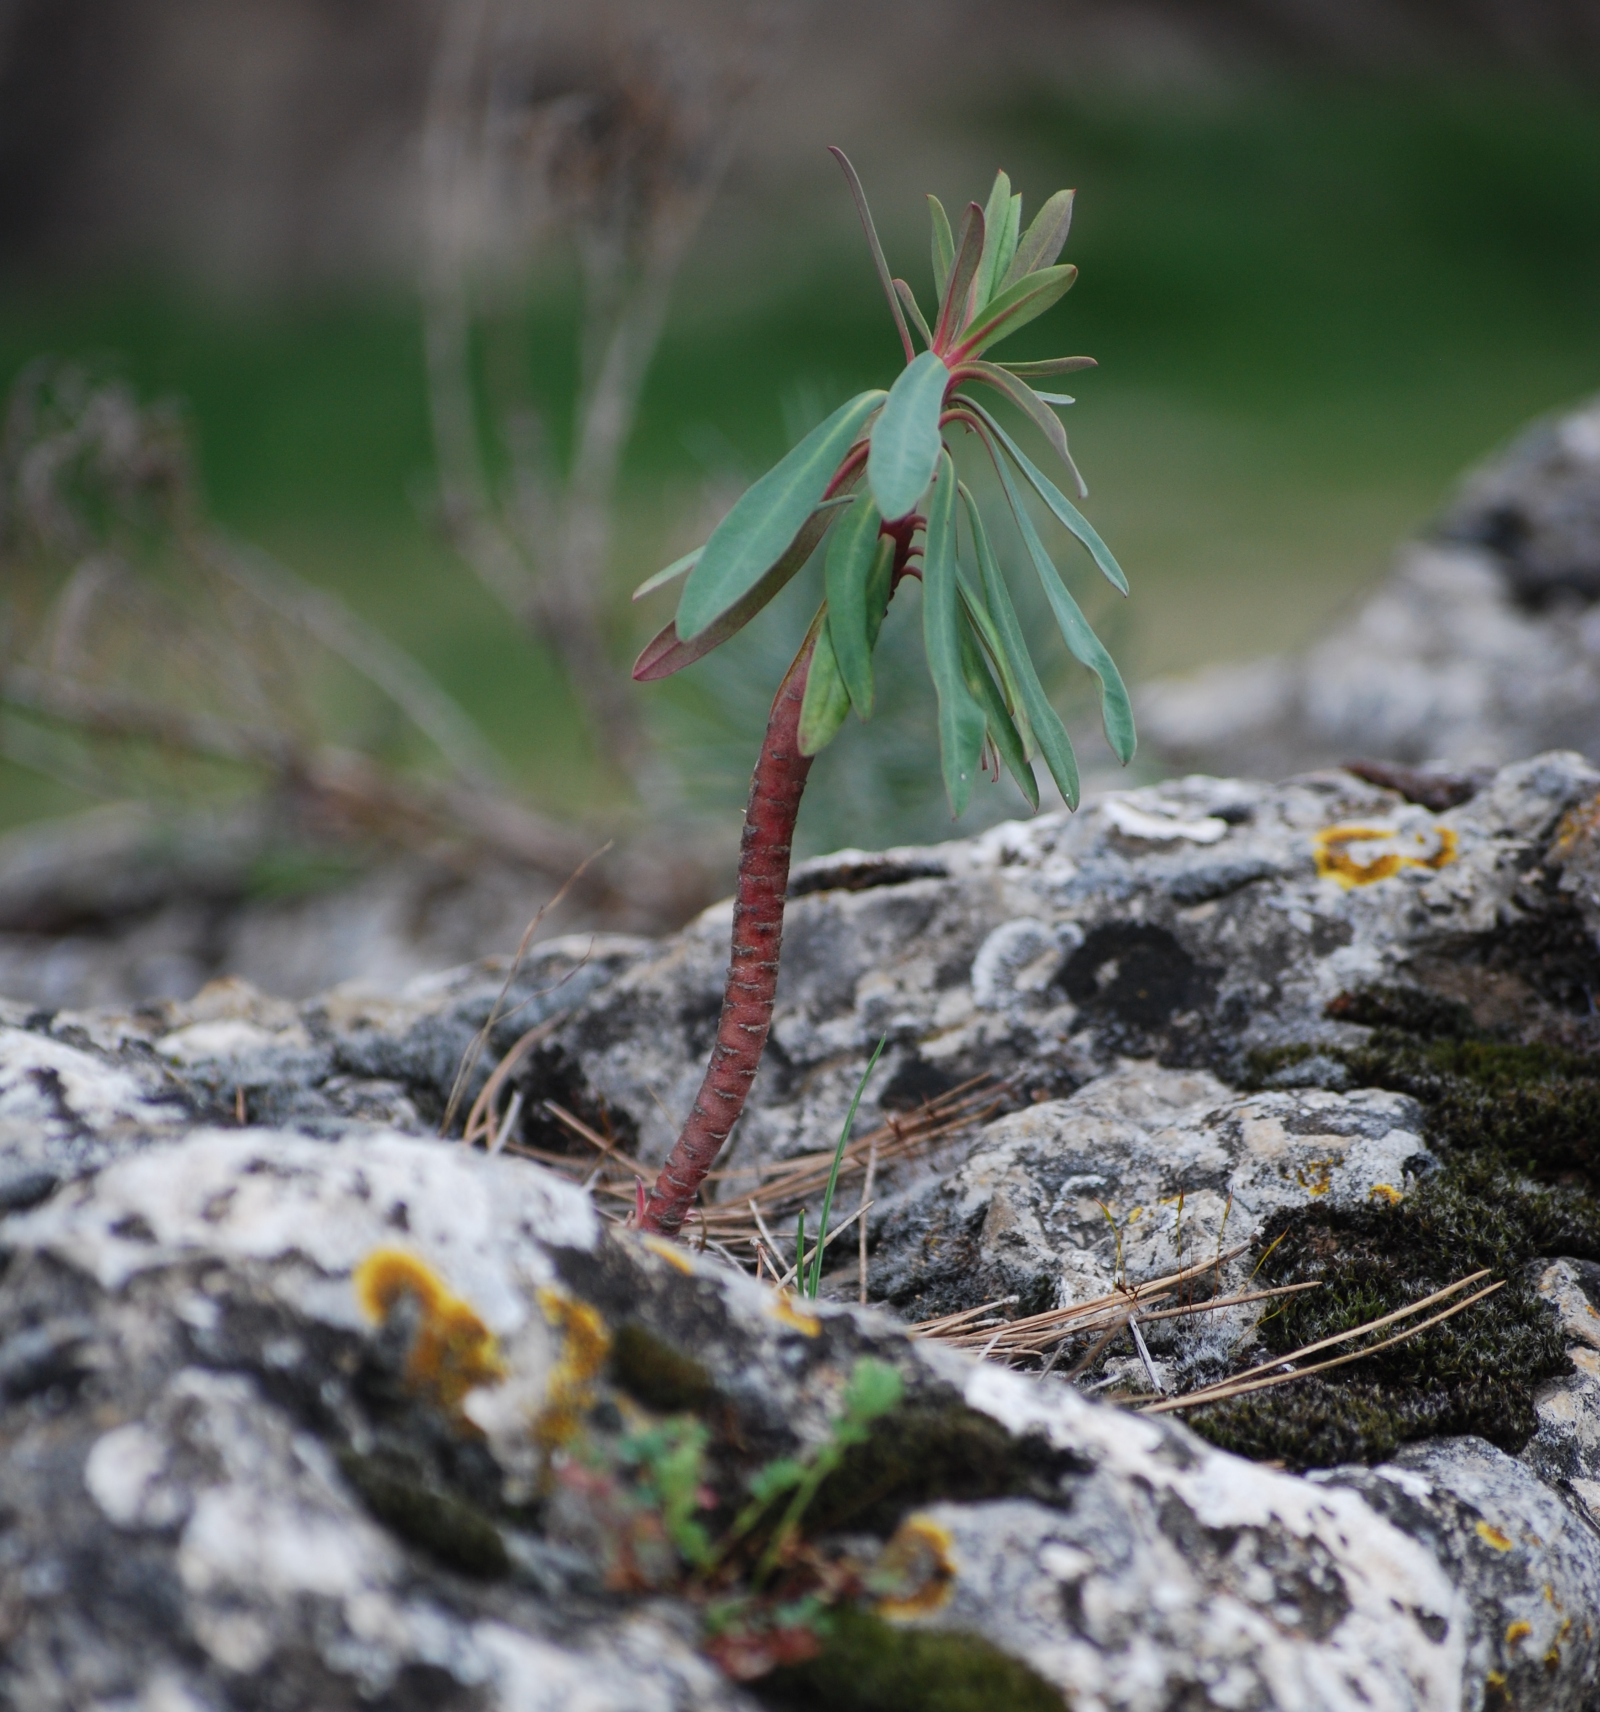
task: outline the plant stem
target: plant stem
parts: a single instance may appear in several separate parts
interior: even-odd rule
[[[797,729],[814,642],[808,638],[777,691],[754,775],[744,825],[735,903],[730,964],[716,1042],[692,1111],[647,1199],[640,1228],[675,1235],[743,1107],[770,1030],[776,986],[794,826],[812,759],[800,753]]]

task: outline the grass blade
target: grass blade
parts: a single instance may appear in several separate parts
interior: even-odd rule
[[[842,1127],[822,1203],[817,1247],[808,1288],[804,1293],[814,1300],[819,1294],[822,1258],[828,1235],[828,1226],[840,1167],[861,1098],[887,1042],[886,1032],[880,1039],[859,1081]]]

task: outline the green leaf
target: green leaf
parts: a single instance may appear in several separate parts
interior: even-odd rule
[[[1067,589],[1041,541],[1006,463],[992,447],[991,452],[1012,512],[1069,651],[1100,680],[1102,720],[1109,745],[1125,766],[1132,758],[1137,742],[1128,693],[1116,665]]]
[[[995,365],[981,360],[964,365],[965,372],[999,392],[1024,413],[1041,431],[1074,479],[1081,495],[1086,497],[1086,487],[1071,456],[1064,428],[1052,409],[1024,382]]]
[[[634,680],[644,682],[660,680],[698,661],[745,626],[788,583],[810,558],[835,515],[832,505],[814,511],[778,562],[745,595],[702,632],[687,642],[680,638],[675,621],[668,623],[642,650],[633,669]]]
[[[923,625],[926,656],[938,699],[940,747],[943,776],[953,815],[959,816],[968,804],[986,728],[983,712],[973,700],[963,677],[960,645],[961,621],[956,569],[955,476],[948,453],[941,454],[940,469],[928,515],[923,558]]]
[[[932,228],[932,259],[936,298],[942,302],[947,286],[954,255],[954,243],[950,222],[941,202],[936,196],[929,194],[928,199]]]
[[[933,476],[941,446],[939,421],[950,373],[935,352],[926,351],[906,367],[896,381],[872,430],[866,473],[871,494],[883,518],[894,522],[912,512]]]
[[[845,1416],[854,1423],[866,1424],[886,1414],[898,1405],[903,1395],[903,1382],[897,1368],[875,1357],[860,1357],[854,1365],[845,1391]]]
[[[1096,359],[1085,356],[1071,356],[1029,361],[1001,363],[997,365],[1019,378],[1030,381],[1099,366]]]
[[[1033,753],[1029,724],[1023,706],[1021,690],[1006,654],[1004,644],[979,592],[971,586],[958,560],[958,583],[964,612],[979,641],[990,666],[998,676],[1006,710],[1015,723],[1025,758],[1031,761]]]
[[[787,558],[799,533],[814,516],[843,457],[885,395],[875,389],[859,395],[833,413],[742,495],[708,540],[683,589],[676,615],[677,632],[683,642],[690,642],[734,608]]]
[[[1006,584],[990,544],[976,502],[964,485],[961,490],[973,535],[989,614],[998,634],[1037,748],[1069,809],[1076,810],[1079,800],[1078,772],[1069,735],[1044,690],[1037,673]]]
[[[1071,532],[1090,553],[1101,572],[1117,591],[1125,596],[1129,591],[1127,580],[1113,554],[1087,519],[1027,457],[989,413],[978,406],[971,405],[983,422],[1059,521]]]
[[[1050,267],[1056,260],[1065,242],[1070,225],[1075,194],[1074,190],[1063,190],[1056,193],[1046,201],[1018,244],[1008,270],[1000,282],[1002,291],[1032,272]]]
[[[1011,197],[1006,216],[1005,230],[997,264],[995,290],[1001,289],[1012,264],[1018,246],[1021,214],[1023,198],[1019,192]]]
[[[913,358],[914,350],[908,330],[892,285],[887,262],[872,219],[863,187],[853,165],[841,149],[830,144],[829,152],[833,154],[845,175],[865,233],[878,275],[903,345],[907,362]]]
[[[915,297],[913,290],[907,282],[897,277],[892,283],[913,325],[921,336],[926,346],[931,348],[933,341],[932,334]]]
[[[635,603],[693,568],[704,549],[697,547],[641,583],[633,592],[631,599]]]
[[[972,608],[964,600],[965,620],[961,626],[962,659],[965,681],[985,715],[989,737],[1033,809],[1039,809],[1039,796],[1037,782],[1029,765],[1023,742],[1007,710],[1003,697],[991,677],[988,665],[970,626]]]
[[[1053,407],[1066,407],[1074,405],[1076,401],[1075,396],[1041,391],[1034,387],[1035,395],[1044,403]]]
[[[960,344],[951,354],[953,361],[970,360],[988,346],[1015,332],[1054,305],[1073,284],[1077,276],[1077,268],[1069,264],[1032,273],[1004,290],[983,309],[963,331]]]
[[[942,350],[966,322],[968,297],[981,259],[984,239],[984,221],[982,211],[975,202],[967,208],[935,328],[935,343]]]
[[[826,557],[825,580],[830,638],[837,666],[857,714],[865,721],[873,711],[874,691],[871,659],[887,603],[894,548],[893,541],[880,535],[881,515],[869,496],[863,495],[834,531]]]
[[[981,309],[995,293],[1001,274],[1000,259],[1010,215],[1011,191],[1009,177],[1002,169],[997,174],[984,210],[984,246],[977,273],[974,294],[974,309]]]
[[[802,755],[813,756],[820,752],[837,734],[850,710],[850,698],[839,671],[827,624],[827,612],[825,604],[813,624],[814,639],[798,727],[798,746]]]
[[[751,1499],[760,1504],[765,1504],[798,1486],[804,1478],[805,1470],[802,1464],[792,1458],[779,1458],[762,1466],[750,1477],[749,1488]]]

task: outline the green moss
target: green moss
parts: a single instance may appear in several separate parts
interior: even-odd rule
[[[968,1407],[952,1394],[950,1398],[917,1398],[883,1415],[866,1441],[848,1448],[839,1466],[820,1487],[808,1529],[818,1533],[845,1526],[889,1535],[907,1511],[936,1500],[972,1501],[1007,1496],[1033,1496],[1048,1501],[1058,1498],[1061,1477],[1078,1466],[1074,1459],[1037,1440],[1013,1438],[997,1421]]]
[[[1062,1712],[1065,1697],[1026,1665],[978,1635],[897,1627],[860,1611],[842,1611],[833,1616],[819,1656],[802,1664],[784,1667],[749,1686],[756,1698],[769,1707],[842,1712],[1037,1712]]]
[[[449,1566],[475,1578],[494,1579],[508,1575],[511,1565],[503,1538],[492,1520],[474,1506],[426,1485],[396,1457],[363,1456],[347,1449],[339,1455],[340,1468],[375,1517],[401,1536]]]
[[[662,1413],[702,1411],[716,1396],[716,1388],[708,1369],[696,1359],[634,1321],[625,1321],[615,1332],[610,1355],[611,1376],[616,1384],[642,1405]]]
[[[1542,1381],[1569,1370],[1556,1320],[1527,1279],[1531,1261],[1561,1255],[1600,1260],[1600,1203],[1592,1193],[1600,1161],[1600,1060],[1544,1044],[1519,1044],[1483,1037],[1451,1002],[1404,989],[1378,988],[1334,1000],[1329,1014],[1375,1026],[1368,1040],[1355,1048],[1292,1046],[1257,1056],[1250,1069],[1263,1081],[1318,1053],[1342,1060],[1354,1084],[1412,1094],[1425,1107],[1425,1136],[1443,1164],[1400,1204],[1342,1211],[1313,1207],[1281,1215],[1264,1232],[1263,1246],[1279,1238],[1260,1275],[1271,1284],[1320,1280],[1321,1288],[1288,1299],[1261,1323],[1262,1356],[1280,1354],[1371,1321],[1482,1268],[1506,1284],[1495,1296],[1393,1348],[1316,1378],[1194,1412],[1189,1424],[1222,1447],[1303,1467],[1389,1456],[1402,1442],[1438,1434],[1475,1433],[1514,1453],[1534,1431],[1533,1395]]]

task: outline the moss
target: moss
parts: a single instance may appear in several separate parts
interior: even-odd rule
[[[782,1667],[748,1687],[762,1704],[774,1708],[828,1708],[830,1712],[1013,1712],[1062,1712],[1064,1696],[1024,1664],[975,1634],[896,1627],[862,1611],[841,1611],[833,1616],[819,1656],[800,1664]]]
[[[340,1467],[374,1516],[395,1532],[450,1567],[477,1578],[494,1579],[508,1575],[511,1566],[504,1540],[491,1518],[459,1498],[434,1490],[398,1458],[390,1456],[363,1456],[347,1449],[339,1455]]]
[[[1355,992],[1340,993],[1326,1008],[1330,1018],[1371,1027],[1387,1027],[1428,1037],[1469,1037],[1479,1032],[1467,1005],[1418,988],[1376,984]]]
[[[820,1487],[808,1531],[825,1531],[847,1525],[888,1536],[907,1510],[938,1500],[971,1501],[1008,1496],[1029,1496],[1058,1501],[1062,1477],[1080,1470],[1078,1460],[1036,1439],[1015,1439],[995,1420],[968,1407],[951,1393],[948,1398],[924,1397],[907,1402],[881,1417],[868,1440],[848,1448],[839,1466]]]
[[[703,1411],[714,1399],[717,1391],[708,1369],[701,1362],[631,1319],[616,1329],[611,1350],[611,1376],[616,1384],[641,1404],[660,1413]]]

